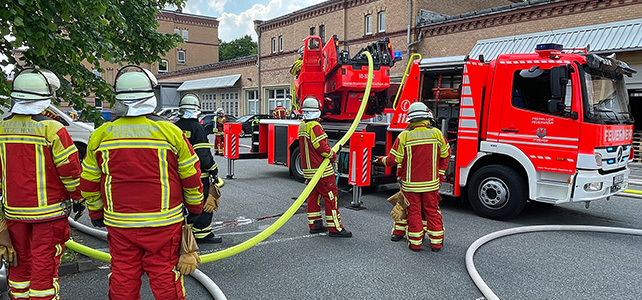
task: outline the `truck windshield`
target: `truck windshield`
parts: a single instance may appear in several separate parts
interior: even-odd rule
[[[599,69],[594,69],[584,65],[584,87],[586,92],[584,101],[585,107],[584,111],[586,122],[600,124],[633,124],[634,121],[629,110],[629,101],[627,92],[622,74],[610,72],[604,72]]]

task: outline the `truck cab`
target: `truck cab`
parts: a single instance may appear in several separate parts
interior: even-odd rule
[[[563,52],[561,46],[548,44],[537,48],[536,53],[522,54],[504,54],[489,62],[470,59],[449,65],[428,60],[422,60],[420,71],[423,85],[418,96],[436,112],[438,123],[454,150],[446,181],[442,186],[442,193],[457,196],[466,194],[476,212],[485,217],[504,219],[516,216],[524,207],[527,200],[555,204],[602,199],[609,197],[626,188],[629,174],[628,162],[632,159],[632,139],[633,123],[623,78],[635,72],[624,63],[613,58],[603,58],[594,54]]]

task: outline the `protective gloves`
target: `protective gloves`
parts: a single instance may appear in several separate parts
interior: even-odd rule
[[[391,216],[393,220],[398,221],[402,220],[402,219],[406,218],[406,211],[401,205],[397,203],[393,208],[390,213]]]
[[[188,252],[190,253],[181,254],[178,262],[176,266],[177,270],[183,275],[189,275],[193,273],[196,269],[201,261],[199,256],[197,252]]]
[[[17,266],[17,259],[15,250],[12,245],[9,233],[7,227],[5,219],[0,219],[0,257],[9,263],[13,266]]]
[[[91,222],[94,227],[105,227],[104,220],[104,218],[100,218],[100,219],[93,220],[92,218]]]
[[[86,203],[85,199],[74,199],[76,200],[72,200],[72,209],[75,214],[73,218],[75,220],[73,221],[78,221],[83,214],[85,209]]]
[[[215,183],[218,181],[217,178],[212,178],[210,182],[209,191],[207,197],[207,199],[203,206],[203,211],[207,213],[210,213],[215,210],[218,211],[219,205],[220,203],[221,191],[217,184]]]

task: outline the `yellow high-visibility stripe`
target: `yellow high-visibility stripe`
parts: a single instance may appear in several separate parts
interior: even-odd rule
[[[105,174],[104,187],[105,193],[104,197],[107,203],[106,207],[105,207],[107,211],[113,211],[113,201],[111,189],[112,180],[112,176],[110,175],[108,163],[109,161],[109,151],[101,151],[103,162],[101,165],[102,173]]]
[[[142,213],[144,212],[131,213],[127,213],[108,211],[105,212],[105,218],[120,220],[128,219],[133,220],[150,220],[155,219],[170,218],[177,214],[182,214],[182,204],[177,206],[169,209],[165,211],[157,212],[150,212]]]
[[[195,187],[193,188],[183,188],[183,197],[186,203],[190,205],[199,205],[203,199],[204,195],[203,194],[199,192],[199,187]]]
[[[433,231],[427,230],[427,234],[429,235],[436,236],[443,235],[444,233],[443,229],[442,231]]]
[[[320,146],[319,143],[322,140],[326,138],[327,138],[327,134],[323,134],[317,137],[311,142],[314,147],[317,148]]]
[[[409,230],[408,235],[408,237],[420,238],[423,237],[423,232],[410,232]]]
[[[102,142],[96,151],[102,151],[116,149],[129,149],[140,148],[161,149],[165,149],[177,153],[177,149],[172,145],[165,141],[149,140],[124,141],[120,140],[107,140]]]
[[[91,171],[98,172],[100,172],[100,169],[98,167],[94,167],[87,164],[86,161],[88,160],[83,160],[82,165],[83,169],[87,169]]]
[[[169,225],[177,223],[182,221],[183,219],[182,213],[168,219],[163,219],[147,220],[143,221],[139,220],[126,219],[118,220],[105,218],[105,223],[107,226],[123,228],[153,227],[160,227]]]
[[[191,165],[197,161],[198,161],[198,156],[195,154],[186,160],[182,162],[179,162],[178,166],[179,168],[182,167],[189,165]]]
[[[161,211],[167,211],[169,208],[169,187],[170,185],[168,173],[167,157],[167,153],[165,149],[158,149],[159,171],[160,176],[161,192]]]
[[[36,177],[37,175],[36,182],[36,187],[38,199],[39,206],[47,206],[47,194],[46,187],[45,170],[46,172],[45,163],[45,159],[42,145],[35,145],[36,157]]]
[[[29,137],[12,135],[2,135],[4,136],[0,136],[0,143],[10,143],[27,144],[31,144],[43,146],[49,146],[49,144],[46,138],[33,136]]]
[[[436,158],[435,155],[437,151],[437,144],[432,144],[433,149],[432,150],[433,157],[431,158],[434,163],[432,163],[432,178],[437,178],[438,181],[438,168],[437,170],[438,165],[437,161],[434,159]]]
[[[28,291],[24,292],[15,292],[11,291],[10,294],[12,296],[17,299],[29,299],[29,293]]]
[[[72,144],[71,146],[59,153],[53,156],[54,163],[57,167],[62,162],[66,160],[71,154],[78,152],[77,148]]]
[[[30,281],[26,281],[18,282],[10,280],[9,281],[9,287],[11,287],[17,289],[22,289],[29,288],[30,284]]]
[[[63,250],[61,244],[57,244],[55,245],[56,251],[55,256],[58,256],[62,254]]]
[[[2,178],[7,178],[6,169],[6,147],[4,143],[0,143],[0,161],[2,169]],[[7,189],[6,184],[6,180],[2,180],[2,190],[6,193]],[[6,204],[6,194],[2,201],[2,202]]]
[[[53,288],[49,288],[51,289],[41,290],[29,289],[29,296],[32,297],[42,297],[55,295],[55,289]]]

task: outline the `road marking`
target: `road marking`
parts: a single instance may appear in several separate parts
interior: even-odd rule
[[[320,233],[316,234],[309,234],[305,235],[279,239],[272,240],[259,242],[259,243],[254,246],[258,246],[265,245],[275,243],[289,242],[291,241],[309,238],[312,238],[320,236],[325,236],[328,234],[324,233]],[[199,251],[199,255],[202,255],[211,253],[226,249],[228,248],[226,246],[225,248],[221,248],[211,249],[204,251]],[[250,233],[255,232],[257,231],[253,231],[251,232],[235,233],[237,234]]]

